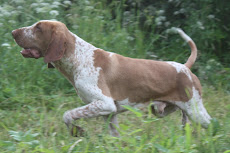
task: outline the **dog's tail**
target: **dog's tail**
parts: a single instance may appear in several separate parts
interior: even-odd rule
[[[195,62],[197,57],[197,48],[193,40],[185,33],[184,32],[184,31],[178,28],[177,27],[177,31],[180,35],[189,45],[191,49],[191,54],[187,61],[184,65],[188,67],[190,70],[192,66]]]

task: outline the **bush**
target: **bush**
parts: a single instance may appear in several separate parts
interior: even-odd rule
[[[34,94],[44,94],[48,95],[62,90],[66,93],[74,93],[73,89],[69,83],[55,70],[48,70],[42,60],[24,59],[18,52],[20,49],[13,40],[11,34],[11,30],[21,27],[30,25],[40,20],[46,19],[53,20],[58,20],[66,23],[69,29],[84,39],[98,47],[102,48],[108,51],[113,51],[126,56],[141,58],[146,58],[162,60],[172,60],[183,63],[186,62],[187,58],[190,54],[190,50],[184,49],[189,47],[179,36],[168,32],[171,27],[181,27],[194,39],[199,49],[199,58],[193,68],[193,71],[206,83],[215,86],[220,86],[225,89],[229,90],[229,68],[225,68],[229,63],[228,59],[230,59],[226,49],[230,43],[225,43],[225,40],[229,40],[229,35],[227,35],[227,29],[223,27],[229,24],[228,20],[223,21],[222,12],[218,12],[214,14],[216,8],[212,6],[215,5],[219,8],[223,7],[222,3],[220,4],[215,0],[186,2],[181,0],[157,1],[149,1],[145,0],[139,1],[131,0],[117,1],[119,0],[101,1],[99,2],[95,0],[87,1],[56,1],[46,0],[34,1],[30,0],[26,1],[22,0],[18,1],[14,0],[1,2],[0,17],[0,42],[1,50],[0,54],[1,58],[0,73],[1,80],[0,81],[0,101],[7,103],[13,101],[17,103],[19,98],[10,98],[13,97],[22,97]],[[226,7],[223,12],[230,9]],[[209,59],[215,59],[214,61]]]

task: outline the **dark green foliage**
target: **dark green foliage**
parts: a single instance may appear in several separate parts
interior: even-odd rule
[[[0,152],[43,152],[47,153],[66,152],[163,152],[223,152],[227,153],[230,149],[230,119],[229,91],[230,87],[230,51],[230,20],[229,16],[230,8],[229,0],[194,0],[190,1],[180,0],[80,0],[63,1],[39,0],[0,0],[0,110]],[[142,111],[128,107],[131,113],[125,113],[120,116],[120,127],[121,139],[109,137],[107,129],[101,119],[81,120],[77,122],[87,133],[86,137],[77,139],[70,137],[62,120],[62,114],[67,110],[83,105],[82,101],[77,97],[73,87],[69,83],[56,69],[48,69],[42,59],[25,59],[19,54],[20,49],[13,40],[10,32],[17,28],[30,25],[40,20],[49,20],[53,19],[64,22],[71,31],[87,41],[100,48],[134,58],[145,58],[157,60],[170,60],[185,63],[190,54],[190,50],[187,44],[178,35],[170,32],[172,27],[181,27],[195,42],[199,50],[198,58],[192,69],[198,76],[204,86],[203,95],[205,104],[212,117],[218,118],[207,131],[197,126],[186,126],[185,131],[181,130],[180,123],[180,114],[176,113],[163,119],[157,119],[149,113],[144,113],[148,109]],[[69,151],[72,145],[73,150]]]
[[[11,35],[11,30],[21,27],[30,25],[42,19],[55,19],[64,22],[72,32],[77,34],[84,39],[103,49],[116,52],[126,56],[141,58],[147,58],[165,60],[172,60],[183,63],[185,62],[190,54],[188,46],[177,34],[170,34],[171,27],[180,27],[186,31],[195,41],[199,50],[199,57],[196,64],[194,65],[193,70],[203,82],[216,87],[221,86],[229,90],[230,86],[227,82],[229,81],[230,71],[228,66],[230,58],[228,52],[229,47],[228,42],[229,38],[228,31],[228,18],[223,20],[224,13],[220,10],[227,12],[229,7],[222,8],[225,6],[214,1],[195,1],[191,2],[178,0],[172,1],[137,1],[133,0],[125,1],[116,0],[110,1],[75,1],[71,3],[71,1],[40,1],[36,2],[20,0],[21,1],[8,1],[2,2],[0,18],[1,52],[0,51],[1,59],[0,74],[3,79],[0,81],[1,85],[0,99],[12,97],[12,94],[25,94],[31,91],[36,92],[42,92],[46,94],[60,90],[64,90],[68,93],[73,91],[70,86],[60,74],[53,70],[47,70],[42,60],[22,59],[19,52],[20,48],[13,41]],[[17,89],[12,87],[17,85]]]

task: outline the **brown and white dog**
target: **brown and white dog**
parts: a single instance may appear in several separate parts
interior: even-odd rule
[[[168,62],[140,59],[135,59],[119,55],[115,53],[107,52],[88,43],[69,31],[65,25],[61,22],[44,20],[36,23],[34,25],[14,30],[12,34],[17,44],[23,48],[21,53],[24,57],[33,58],[37,58],[44,57],[45,63],[50,63],[62,73],[70,82],[75,88],[77,93],[87,105],[69,110],[65,112],[63,118],[65,123],[68,127],[72,126],[72,121],[82,118],[87,118],[101,116],[110,120],[109,128],[112,136],[120,136],[116,128],[118,124],[116,115],[126,110],[121,105],[129,105],[133,107],[140,107],[147,106],[153,101],[152,111],[158,116],[162,117],[174,111],[178,108],[182,110],[185,123],[188,117],[195,122],[201,124],[206,129],[210,123],[211,118],[204,107],[202,102],[201,93],[201,86],[199,80],[190,70],[196,59],[197,55],[197,51],[196,46],[192,39],[181,30],[177,29],[178,33],[189,43],[192,51],[188,61],[184,64],[173,62]],[[81,131],[81,127],[76,127]]]

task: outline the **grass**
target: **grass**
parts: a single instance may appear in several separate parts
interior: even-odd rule
[[[182,130],[181,123],[181,114],[177,112],[162,119],[155,118],[153,115],[149,116],[147,109],[140,115],[134,113],[130,111],[119,115],[120,129],[121,137],[117,138],[111,137],[108,132],[104,122],[101,117],[77,121],[76,124],[84,128],[86,135],[85,137],[76,138],[70,136],[65,125],[62,120],[62,116],[65,111],[83,105],[79,98],[74,94],[66,95],[62,93],[52,96],[45,96],[41,95],[37,96],[32,95],[24,98],[26,104],[10,110],[1,110],[0,115],[1,120],[0,129],[1,138],[0,143],[1,153],[6,152],[48,152],[46,153],[69,152],[72,145],[72,152],[125,152],[185,152],[204,152],[210,153],[223,152],[227,153],[230,149],[230,119],[230,107],[229,100],[230,96],[223,91],[215,91],[206,87],[204,90],[204,96],[205,106],[212,117],[217,118],[220,124],[216,128],[202,129],[198,126],[186,126],[185,131]],[[74,145],[77,140],[79,142]]]
[[[113,20],[111,16],[111,10],[107,9],[105,2],[91,1],[80,1],[74,4],[68,9],[67,0],[65,5],[48,0],[44,0],[48,5],[40,1],[35,1],[29,0],[25,2],[21,1],[13,1],[1,2],[0,18],[0,61],[0,153],[7,153],[36,152],[45,153],[82,152],[128,153],[133,152],[156,153],[160,152],[175,153],[181,152],[224,153],[230,152],[230,97],[229,92],[226,87],[229,81],[229,69],[221,67],[216,61],[203,56],[201,61],[209,61],[206,63],[201,63],[198,59],[194,67],[200,79],[204,82],[210,82],[213,86],[202,83],[204,86],[203,92],[204,104],[211,116],[217,119],[219,123],[215,122],[214,126],[205,130],[196,125],[188,126],[183,130],[181,126],[181,115],[179,111],[162,119],[159,119],[148,113],[148,109],[136,112],[131,108],[128,109],[132,110],[119,115],[120,126],[119,131],[121,134],[121,138],[115,138],[110,136],[102,118],[101,117],[77,121],[76,124],[84,128],[87,136],[78,138],[71,137],[65,125],[62,120],[62,116],[65,111],[71,109],[84,105],[84,104],[77,96],[73,88],[63,76],[55,70],[48,70],[42,59],[35,60],[33,59],[25,59],[19,54],[20,49],[13,40],[10,34],[12,30],[23,26],[27,26],[42,19],[55,19],[65,22],[70,30],[89,42],[108,51],[113,51],[126,56],[140,58],[151,58],[153,54],[163,55],[159,57],[154,56],[155,59],[172,60],[183,62],[188,56],[188,50],[182,52],[187,46],[182,46],[182,40],[178,35],[174,36],[170,40],[172,45],[168,46],[168,41],[158,34],[154,35],[154,30],[151,31],[149,39],[145,38],[146,33],[142,32],[134,21],[124,27],[119,22],[122,13],[118,6],[116,11],[118,17]],[[162,49],[158,50],[154,46],[161,46]],[[55,13],[56,9],[56,15],[49,14],[52,10]]]

